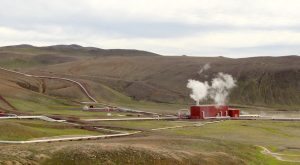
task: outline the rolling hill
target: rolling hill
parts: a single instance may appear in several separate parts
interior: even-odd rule
[[[94,96],[101,101],[110,102],[128,102],[128,100],[145,101],[160,103],[183,104],[189,104],[193,102],[189,97],[189,91],[186,87],[187,80],[191,78],[203,81],[209,81],[219,72],[230,73],[237,81],[237,86],[232,92],[230,96],[230,103],[251,105],[270,106],[281,108],[294,109],[299,109],[300,103],[300,56],[266,57],[258,57],[234,59],[221,57],[161,56],[150,52],[134,50],[123,50],[119,49],[107,50],[97,48],[83,47],[76,45],[60,45],[45,47],[37,47],[26,45],[0,47],[0,66],[16,69],[21,69],[26,72],[30,73],[48,75],[54,75],[72,78],[84,82]],[[59,91],[56,83],[46,82],[46,94],[59,97],[66,97],[71,96],[81,98],[80,94],[76,95],[62,85]],[[211,65],[210,69],[199,75],[198,72],[207,62]]]

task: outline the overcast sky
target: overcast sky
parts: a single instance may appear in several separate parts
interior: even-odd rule
[[[171,55],[214,56],[240,57],[269,55],[275,56],[299,54],[300,48],[300,0],[294,0],[47,0],[0,0],[0,45],[30,44],[40,46],[58,44],[79,44],[85,46],[94,46],[102,48],[116,48],[139,49],[151,51],[162,54]]]

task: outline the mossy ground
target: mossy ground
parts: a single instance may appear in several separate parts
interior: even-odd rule
[[[93,131],[89,131],[82,129],[77,128],[66,124],[58,123],[47,122],[34,119],[35,120],[25,119],[27,120],[21,119],[23,120],[17,119],[6,119],[4,120],[0,120],[0,140],[14,141],[29,140],[36,138],[50,138],[54,136],[76,135],[100,135],[103,133]]]

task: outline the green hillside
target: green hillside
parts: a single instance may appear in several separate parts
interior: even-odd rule
[[[268,57],[258,57],[237,59],[233,59],[221,57],[183,57],[161,56],[148,52],[132,50],[106,50],[75,45],[61,45],[45,47],[35,47],[28,45],[20,45],[0,48],[0,66],[15,69],[21,69],[26,72],[41,75],[54,75],[62,77],[67,77],[84,82],[94,96],[98,99],[104,102],[114,103],[128,105],[133,101],[188,105],[194,103],[189,97],[189,91],[186,87],[187,79],[194,79],[204,81],[210,81],[218,72],[222,72],[230,74],[237,80],[237,87],[231,92],[229,103],[232,104],[262,106],[268,106],[275,107],[282,110],[295,110],[299,109],[300,103],[300,56]],[[59,83],[47,80],[40,83],[32,84],[27,86],[35,87],[30,89],[37,89],[38,84],[44,84],[44,94],[60,97],[80,100],[84,98],[79,91],[73,90],[75,87],[69,84]],[[200,75],[197,72],[207,63],[212,67]],[[24,87],[24,80],[23,83],[18,83],[19,86]]]

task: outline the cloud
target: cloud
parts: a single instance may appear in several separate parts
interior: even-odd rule
[[[130,48],[147,50],[169,55],[178,55],[221,56],[236,57],[260,55],[277,55],[296,54],[300,49],[300,31],[300,12],[297,8],[300,4],[298,0],[238,0],[180,0],[176,1],[170,0],[100,0],[54,0],[50,1],[34,0],[2,0],[0,8],[0,44],[5,45],[26,43],[39,45],[76,43],[88,46],[96,46],[104,48]],[[276,53],[273,49],[276,44]]]

